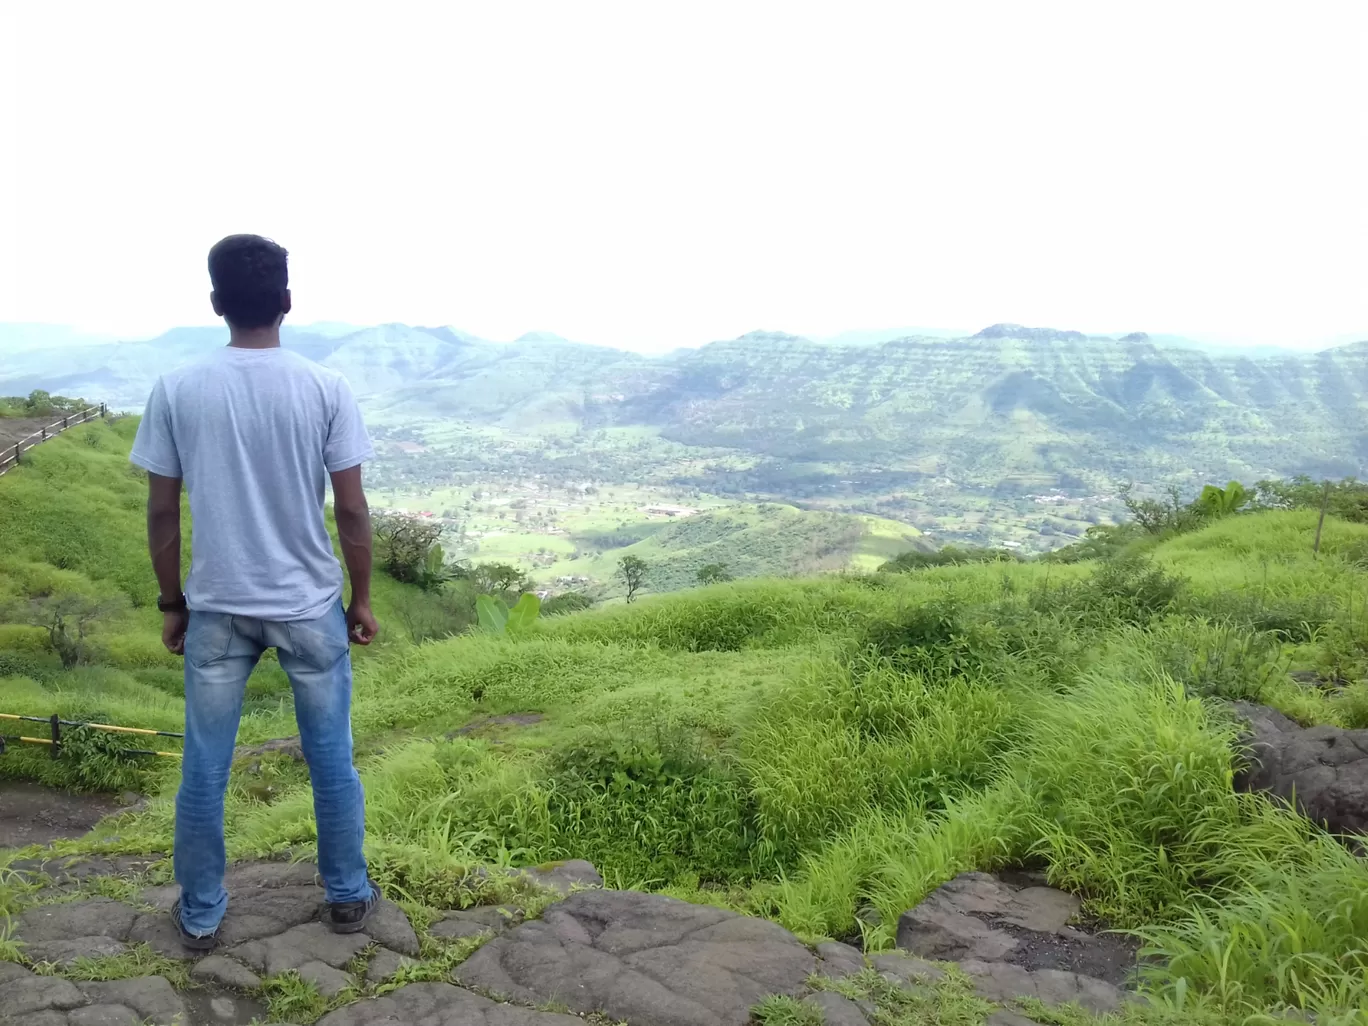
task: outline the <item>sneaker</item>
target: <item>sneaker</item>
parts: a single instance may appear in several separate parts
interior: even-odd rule
[[[180,902],[178,898],[173,905],[170,912],[172,920],[177,930],[181,944],[188,950],[198,953],[206,953],[213,950],[218,940],[218,928],[208,934],[200,935],[192,933],[182,923]]]
[[[371,890],[369,898],[363,901],[329,903],[325,920],[333,932],[341,934],[357,933],[363,930],[367,920],[376,908],[381,897],[378,885],[372,880],[368,880]]]

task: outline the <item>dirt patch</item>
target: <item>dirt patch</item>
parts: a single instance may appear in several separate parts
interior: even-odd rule
[[[1079,927],[1067,926],[1053,934],[1024,929],[1001,917],[978,915],[979,920],[992,927],[1002,930],[1018,940],[1018,946],[1003,960],[1027,970],[1049,969],[1080,973],[1118,985],[1126,984],[1134,974],[1140,942],[1131,935],[1100,932],[1106,928],[1091,925]]]
[[[22,847],[33,844],[47,844],[60,839],[81,837],[107,815],[127,810],[128,806],[117,797],[112,795],[71,793],[25,782],[0,781],[0,847]]]
[[[53,418],[36,419],[0,417],[0,450],[11,446],[53,423]]]

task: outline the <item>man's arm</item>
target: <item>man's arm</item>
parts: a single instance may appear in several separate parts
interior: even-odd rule
[[[367,646],[378,632],[378,626],[371,612],[372,530],[368,507],[361,479],[361,466],[357,466],[330,474],[334,497],[334,509],[340,543],[351,584],[351,600],[347,612],[347,623],[350,640]]]
[[[169,603],[181,599],[181,527],[180,523],[182,479],[149,473],[149,494],[147,524],[149,549],[162,601]],[[163,641],[168,650],[175,654],[183,654],[189,614],[182,608],[164,613]]]

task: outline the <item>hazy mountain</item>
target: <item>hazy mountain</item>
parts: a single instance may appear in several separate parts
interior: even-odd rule
[[[384,423],[426,426],[445,418],[521,430],[554,424],[590,431],[613,426],[642,426],[683,445],[740,450],[820,479],[860,472],[909,481],[947,478],[984,487],[1088,487],[1089,482],[1134,477],[1141,480],[1293,473],[1359,474],[1368,460],[1368,342],[1312,353],[1283,353],[1254,357],[1226,351],[1172,348],[1139,331],[1115,339],[1053,328],[998,324],[956,339],[920,336],[842,345],[769,330],[655,357],[570,342],[546,332],[531,332],[512,344],[486,341],[455,329],[390,324],[344,333],[288,329],[284,344],[344,374]],[[6,358],[0,372],[0,393],[19,394],[38,387],[137,409],[158,373],[227,340],[223,328],[178,328],[146,342],[21,351]]]

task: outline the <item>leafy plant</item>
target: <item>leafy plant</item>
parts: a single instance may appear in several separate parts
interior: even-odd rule
[[[1214,485],[1208,485],[1204,487],[1194,505],[1201,514],[1207,517],[1221,517],[1236,513],[1253,499],[1253,495],[1238,481],[1230,481],[1224,489]]]
[[[488,595],[479,595],[475,601],[481,629],[490,634],[520,636],[528,633],[532,630],[540,612],[541,602],[537,595],[525,592],[511,608],[501,599]]]

